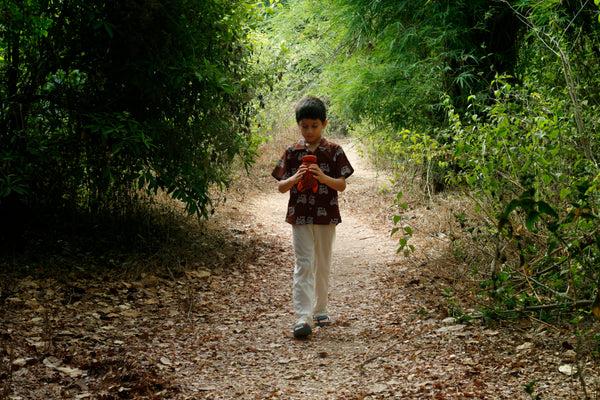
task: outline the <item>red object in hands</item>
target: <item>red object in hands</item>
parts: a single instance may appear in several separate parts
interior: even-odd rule
[[[315,194],[317,192],[319,184],[312,173],[308,170],[302,177],[301,181],[299,182],[297,187],[300,192],[306,192],[312,190]],[[309,167],[311,164],[315,164],[317,161],[317,157],[313,155],[302,156],[302,165]]]

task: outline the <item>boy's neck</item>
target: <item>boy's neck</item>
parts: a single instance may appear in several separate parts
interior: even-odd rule
[[[314,153],[318,147],[320,145],[316,144],[312,145],[313,144],[307,144],[307,148],[309,152]]]
[[[309,143],[305,142],[305,144],[307,148],[309,151],[310,152],[314,153],[319,146],[321,142],[322,139],[320,139],[314,143]]]

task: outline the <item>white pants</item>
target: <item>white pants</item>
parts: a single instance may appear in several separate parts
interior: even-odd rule
[[[327,309],[329,285],[329,278],[333,247],[335,240],[335,231],[336,225],[324,225],[308,224],[306,225],[292,225],[294,250],[295,254],[295,265],[293,285],[293,308],[298,323],[308,323],[312,325],[313,317],[322,316],[328,313]]]

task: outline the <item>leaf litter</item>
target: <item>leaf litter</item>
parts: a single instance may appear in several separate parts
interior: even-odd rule
[[[430,212],[425,205],[406,210],[419,218],[413,225],[415,248],[420,249],[410,260],[396,254],[389,206],[394,198],[378,189],[387,179],[378,175],[350,142],[344,146],[356,170],[340,200],[344,222],[339,226],[333,266],[330,301],[331,327],[316,328],[308,340],[295,340],[291,332],[294,321],[290,306],[293,263],[290,228],[282,221],[287,197],[278,193],[266,170],[260,170],[225,203],[220,205],[202,242],[210,256],[175,275],[170,267],[130,279],[118,270],[50,277],[19,276],[3,287],[0,363],[0,394],[7,399],[348,399],[425,398],[448,399],[477,398],[532,398],[523,388],[534,383],[533,392],[542,399],[582,398],[578,369],[584,369],[588,390],[598,392],[598,366],[564,349],[565,333],[540,324],[521,327],[516,324],[485,325],[480,318],[465,323],[449,317],[444,280],[429,269],[430,261],[443,259],[445,235],[418,234],[436,229],[427,226]]]

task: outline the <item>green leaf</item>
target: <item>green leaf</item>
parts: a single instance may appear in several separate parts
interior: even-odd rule
[[[563,200],[572,193],[570,189],[562,188],[560,192],[560,199]]]
[[[535,224],[539,219],[540,214],[536,210],[532,210],[527,213],[526,224],[526,226],[529,231],[533,230]]]
[[[544,182],[548,187],[552,181],[552,177],[548,174],[544,174],[543,173],[542,178]]]
[[[554,209],[547,203],[543,201],[538,201],[537,203],[538,209],[540,212],[546,214],[555,218],[558,218],[558,215]]]

